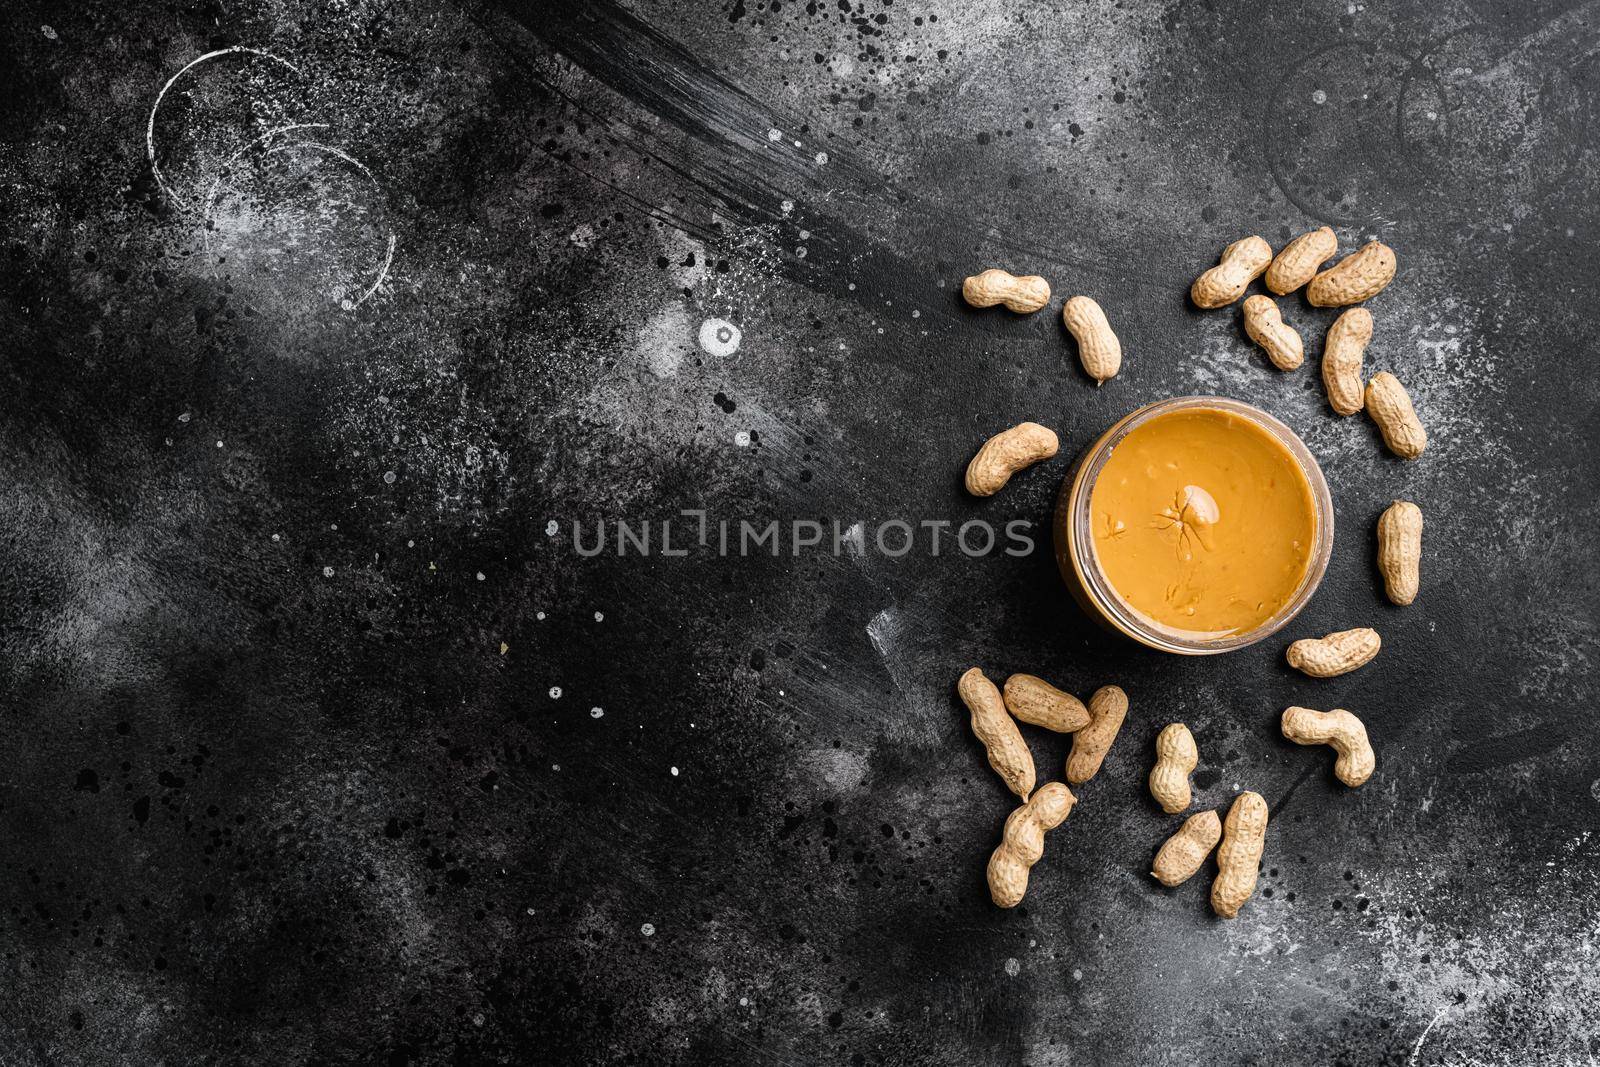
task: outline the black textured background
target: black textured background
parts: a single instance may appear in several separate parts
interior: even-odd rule
[[[1593,739],[1600,506],[1594,343],[1600,215],[1600,5],[1592,2],[993,3],[845,0],[545,5],[517,0],[248,0],[51,4],[22,0],[0,12],[0,501],[0,753],[0,1060],[6,1063],[1594,1063],[1600,1056],[1600,766]],[[1196,391],[1259,403],[1300,431],[1332,483],[1340,530],[1329,577],[1292,635],[1371,623],[1386,641],[1375,665],[1321,684],[1286,669],[1280,640],[1202,662],[1145,652],[1093,630],[1061,591],[1043,533],[1033,555],[867,554],[578,556],[573,522],[667,520],[692,507],[732,521],[1045,520],[1069,457],[1133,406]],[[1282,240],[1325,221],[1347,250],[1376,235],[1399,251],[1367,361],[1409,384],[1432,442],[1417,464],[1386,456],[1370,423],[1328,414],[1315,366],[1330,313],[1284,301],[1314,357],[1286,376],[1244,340],[1235,311],[1193,312],[1186,285],[1238,235]],[[1011,803],[967,731],[952,683],[971,664],[1039,673],[1078,693],[1117,681],[1133,700],[1128,726],[1011,913],[988,903],[982,869]],[[1274,809],[1260,890],[1235,923],[1211,917],[1205,876],[1164,892],[1145,873],[1170,828],[1142,787],[1154,733],[1177,719],[1198,736],[1202,804],[1256,788]],[[1124,371],[1097,391],[1080,371],[1057,316],[968,311],[955,295],[963,274],[999,264],[1099,298],[1124,339]],[[1357,710],[1378,747],[1378,775],[1357,792],[1332,781],[1327,754],[1283,742],[1276,715],[1289,702]],[[960,470],[983,437],[1026,417],[1059,429],[1064,453],[984,503],[960,492]],[[1404,611],[1383,602],[1372,563],[1374,518],[1397,495],[1426,511],[1423,596]],[[156,118],[157,181],[145,137],[159,90],[192,59],[238,45],[177,83]],[[695,341],[709,318],[743,330],[737,352],[714,356]],[[1059,776],[1066,740],[1032,731],[1042,779]],[[393,267],[359,300],[392,233]]]

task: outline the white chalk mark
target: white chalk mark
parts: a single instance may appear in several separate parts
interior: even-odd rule
[[[900,653],[905,629],[902,614],[892,605],[882,610],[870,620],[866,627],[866,632],[873,647],[882,661],[885,669],[897,691],[909,705],[915,702],[916,682],[908,676],[906,657]],[[853,535],[856,529],[853,525],[847,536]]]
[[[893,608],[886,608],[875,615],[866,626],[866,631],[870,641],[880,658],[887,660],[893,655],[895,639],[899,630],[899,622]]]
[[[295,148],[308,148],[325,152],[343,160],[357,168],[375,188],[381,189],[369,168],[353,157],[338,148],[317,142],[303,141],[298,141],[291,144],[279,145],[268,150],[267,155]]]
[[[234,153],[226,162],[213,182],[206,201],[203,217],[203,238],[207,252],[211,251],[210,223],[223,178],[237,161],[248,152],[269,142],[285,133],[306,129],[328,129],[327,123],[301,123],[281,126],[268,131]],[[355,168],[381,196],[385,191],[370,169],[360,161],[339,148],[314,141],[295,141],[267,148],[266,155],[301,148],[324,152],[342,160]],[[373,281],[355,301],[346,300],[342,302],[342,309],[347,311],[359,306],[376,293],[386,279],[392,266],[397,240],[392,230],[387,237],[385,257]]]
[[[351,303],[347,310],[352,310],[364,302],[377,292],[386,279],[392,265],[396,244],[396,236],[392,233],[388,236],[385,258],[374,281],[362,294],[358,299]]]
[[[167,81],[157,95],[148,118],[146,135],[147,155],[155,181],[162,192],[181,207],[190,206],[168,186],[164,180],[156,157],[155,144],[155,125],[158,112],[165,97],[175,83],[185,74],[200,64],[229,54],[242,53],[254,55],[279,63],[298,75],[303,72],[292,63],[264,50],[242,46],[233,46],[204,54],[189,62]]]
[[[281,134],[301,129],[324,129],[329,128],[327,123],[302,123],[282,126],[273,128],[234,152],[225,162],[212,182],[203,211],[203,221],[209,222],[213,211],[223,178],[239,159],[247,152],[270,141]],[[209,252],[209,228],[205,238]]]
[[[280,145],[268,150],[268,154],[289,149],[302,147],[325,152],[350,164],[366,177],[376,191],[381,195],[383,188],[369,168],[358,160],[338,148],[316,142],[305,141],[287,145]],[[392,265],[397,239],[392,231],[388,236],[385,257],[374,280],[355,301],[346,303],[344,310],[353,310],[373,295],[385,281]]]
[[[1414,1047],[1408,1063],[1408,1067],[1415,1067],[1424,1044],[1434,1028],[1443,1016],[1450,1009],[1448,1004],[1437,1011],[1419,1037]]]

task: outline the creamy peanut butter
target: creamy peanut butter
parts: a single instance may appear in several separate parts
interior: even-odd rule
[[[1266,430],[1247,419],[1217,408],[1185,408],[1156,416],[1135,428],[1115,446],[1095,480],[1090,500],[1094,555],[1106,580],[1125,603],[1156,626],[1190,639],[1212,639],[1246,633],[1270,619],[1293,597],[1307,571],[1316,542],[1317,513],[1309,481],[1293,455]]]

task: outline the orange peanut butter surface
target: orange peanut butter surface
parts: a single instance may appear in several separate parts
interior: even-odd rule
[[[1193,408],[1164,413],[1135,428],[1117,444],[1096,478],[1090,501],[1095,561],[1110,585],[1127,605],[1161,628],[1186,637],[1207,639],[1246,633],[1268,620],[1293,597],[1306,573],[1316,540],[1317,514],[1307,477],[1291,453],[1266,430],[1248,419],[1219,409]]]

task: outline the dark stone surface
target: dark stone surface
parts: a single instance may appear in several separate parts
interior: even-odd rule
[[[1595,372],[1600,9],[1589,3],[801,3],[615,4],[345,0],[55,4],[7,5],[0,126],[0,461],[4,743],[0,1056],[6,1063],[1584,1063],[1600,1057],[1600,761],[1593,742],[1600,516]],[[1296,427],[1325,466],[1339,515],[1333,567],[1295,634],[1372,623],[1386,642],[1371,668],[1318,684],[1284,667],[1281,640],[1208,661],[1147,653],[1094,630],[1059,587],[1043,526],[1069,457],[1132,407],[1192,391],[1256,402]],[[1229,240],[1256,231],[1275,243],[1326,220],[1347,250],[1376,235],[1399,250],[1399,280],[1377,299],[1369,367],[1394,369],[1413,390],[1432,445],[1414,465],[1386,456],[1370,423],[1328,414],[1314,363],[1331,313],[1284,301],[1314,358],[1282,375],[1243,339],[1236,311],[1193,312],[1185,288]],[[1037,672],[1076,692],[1120,682],[1133,699],[1128,726],[1011,913],[989,905],[982,869],[1011,803],[967,732],[952,683],[970,665]],[[1186,720],[1201,748],[1200,803],[1256,788],[1274,808],[1260,890],[1235,923],[1211,917],[1205,877],[1164,892],[1145,873],[1170,828],[1142,788],[1156,731]],[[1123,374],[1096,390],[1081,373],[1057,316],[968,311],[955,296],[962,275],[998,263],[1100,299],[1125,341]],[[934,552],[832,552],[832,523],[1037,522],[1032,554]],[[1276,715],[1289,702],[1354,708],[1370,724],[1379,772],[1358,792],[1333,782],[1327,754],[1283,742]],[[1065,453],[983,503],[960,492],[960,470],[984,436],[1027,417],[1061,430]],[[1398,495],[1428,514],[1422,598],[1404,611],[1383,602],[1372,564],[1374,517]],[[824,521],[823,547],[721,558],[715,522]],[[573,526],[653,523],[653,554],[580,556]],[[664,558],[659,523],[702,507],[713,544]],[[1066,739],[1028,733],[1044,779],[1059,776]],[[736,352],[695,340],[714,318],[743,331]],[[238,46],[175,81],[145,136],[161,86],[203,53]]]

